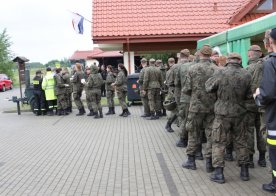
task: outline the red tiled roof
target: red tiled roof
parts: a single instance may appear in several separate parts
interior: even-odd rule
[[[119,57],[124,56],[118,51],[109,51],[105,52],[98,48],[94,48],[93,50],[85,51],[75,51],[73,55],[69,58],[72,60],[90,59],[94,58],[115,57]]]
[[[229,19],[243,7],[255,0],[184,0],[104,0],[93,0],[93,23],[92,34],[93,38],[110,36],[114,37],[127,36],[167,35],[195,34],[218,33],[231,27],[228,23]]]

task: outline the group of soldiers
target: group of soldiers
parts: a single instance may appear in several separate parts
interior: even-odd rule
[[[105,82],[99,72],[99,67],[96,65],[87,66],[84,72],[82,69],[82,65],[77,62],[73,68],[72,77],[71,75],[66,67],[53,70],[49,66],[46,70],[46,74],[44,78],[42,73],[39,69],[33,79],[35,103],[34,104],[34,112],[37,116],[42,115],[46,115],[50,116],[57,115],[67,115],[72,112],[72,97],[79,112],[76,116],[83,116],[86,112],[81,97],[84,89],[85,89],[87,106],[89,110],[88,116],[93,116],[97,119],[103,117],[101,102],[102,92],[101,94],[102,85],[105,84],[107,92],[107,99],[109,110],[105,115],[110,115],[115,114],[114,100],[115,90],[116,89],[119,101],[123,111],[120,116],[126,117],[130,115],[126,102],[127,86],[127,71],[123,64],[119,64],[118,67],[119,72],[116,77],[111,66],[107,66],[107,72],[108,72]]]
[[[210,180],[219,183],[225,183],[224,173],[225,160],[233,161],[233,151],[235,151],[238,165],[241,169],[240,174],[241,181],[249,181],[249,168],[254,168],[253,156],[255,152],[255,134],[259,153],[258,165],[262,167],[266,167],[266,144],[265,140],[266,128],[264,120],[264,109],[256,106],[253,95],[261,83],[263,64],[269,57],[272,52],[269,42],[269,38],[270,30],[265,33],[264,45],[268,53],[264,58],[262,50],[259,45],[251,45],[248,51],[248,65],[246,69],[242,67],[242,56],[238,53],[230,53],[227,57],[221,58],[217,51],[213,51],[209,45],[205,45],[200,48],[193,57],[188,49],[181,50],[177,64],[174,58],[168,59],[168,66],[164,66],[161,60],[150,59],[147,65],[147,59],[142,58],[141,63],[143,67],[139,75],[140,93],[145,113],[141,116],[151,120],[155,120],[162,116],[166,115],[165,109],[171,110],[165,129],[169,132],[174,132],[171,126],[175,121],[180,128],[180,139],[175,145],[186,148],[188,160],[183,163],[182,167],[188,169],[196,170],[196,160],[203,160],[202,148],[202,144],[206,143],[205,148],[206,172],[211,173]],[[227,60],[223,63],[221,60]]]

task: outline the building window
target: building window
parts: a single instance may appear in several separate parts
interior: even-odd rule
[[[268,11],[273,9],[273,0],[266,0],[255,10],[258,11]]]

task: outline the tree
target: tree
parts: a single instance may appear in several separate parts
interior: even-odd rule
[[[52,60],[45,64],[45,67],[56,67],[56,64],[60,64],[61,67],[70,67],[70,61],[68,59],[64,58],[63,60]]]
[[[15,64],[16,63],[12,62],[12,54],[9,48],[10,48],[11,44],[10,38],[7,33],[5,28],[1,34],[0,32],[0,73],[4,73],[8,75],[9,77],[13,78],[13,70],[15,66]]]

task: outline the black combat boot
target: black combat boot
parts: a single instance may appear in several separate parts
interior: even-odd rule
[[[247,167],[252,168],[254,168],[254,164],[253,157],[255,155],[251,154],[250,153],[249,160],[249,166]]]
[[[193,155],[188,155],[188,159],[184,164],[183,162],[182,167],[187,169],[196,170],[195,156]]]
[[[177,147],[186,148],[187,146],[188,141],[183,138],[180,138],[178,142],[176,144]]]
[[[265,156],[265,152],[260,152],[259,155],[258,165],[261,167],[266,167],[266,161]]]
[[[227,148],[226,146],[226,151],[224,156],[224,160],[227,161],[233,161],[234,159],[233,160],[232,148]]]
[[[56,115],[61,116],[62,114],[62,113],[61,109],[57,109]]]
[[[171,126],[173,124],[169,121],[168,121],[165,127],[165,128],[167,131],[168,132],[174,132],[174,131]]]
[[[156,114],[156,116],[160,117],[159,118],[163,117],[163,115],[161,111],[157,111]]]
[[[126,111],[127,115],[131,115],[131,114],[127,108]]]
[[[95,119],[99,119],[100,117],[98,113],[99,112],[95,112],[95,116],[94,117]]]
[[[198,148],[195,155],[195,159],[198,160],[203,160],[204,158],[203,159],[202,148],[202,144],[199,144]]]
[[[148,120],[155,120],[159,118],[155,115],[155,112],[151,112],[151,113],[150,117],[145,118]]]
[[[69,115],[69,112],[65,109],[63,109],[61,113],[63,114],[61,115]]]
[[[111,115],[112,113],[112,108],[110,106],[108,112],[104,115]]]
[[[268,192],[272,193],[276,193],[276,179],[273,175],[272,173],[272,182],[268,184],[264,184],[262,185],[262,189]]]
[[[249,170],[247,165],[241,165],[240,178],[241,180],[245,181],[249,181]]]
[[[72,113],[72,106],[71,106],[68,108],[70,113]]]
[[[112,111],[110,112],[113,114],[115,114],[115,107],[111,107]]]
[[[95,115],[93,111],[94,110],[90,110],[90,112],[86,115],[89,116],[94,116]]]
[[[129,114],[127,113],[129,113],[127,109],[125,109],[123,113],[122,117],[128,117]]]
[[[102,118],[103,118],[103,116],[102,109],[99,109],[99,117]]]
[[[124,108],[122,112],[119,116],[123,116],[125,112]]]
[[[209,173],[213,172],[214,171],[214,167],[212,165],[212,159],[213,158],[210,157],[206,158],[206,172]]]
[[[210,178],[210,180],[221,184],[225,182],[225,180],[223,172],[223,168],[221,167],[216,167],[214,172],[211,174],[209,178]]]
[[[152,116],[149,114],[144,113],[146,114],[141,115],[141,117],[146,118]]]
[[[85,114],[85,112],[84,108],[80,108],[79,111],[79,113],[75,115],[77,116],[81,116]]]

